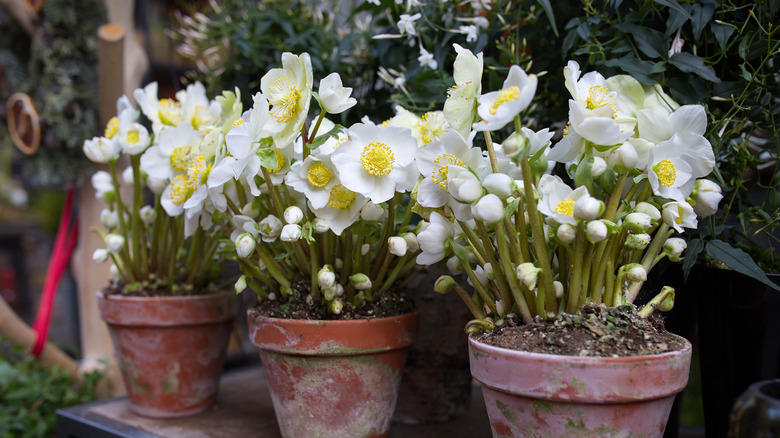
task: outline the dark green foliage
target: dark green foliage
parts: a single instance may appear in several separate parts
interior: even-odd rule
[[[65,370],[55,366],[44,366],[37,360],[25,354],[18,348],[13,348],[10,355],[0,354],[0,437],[5,438],[40,437],[51,437],[55,435],[56,417],[55,410],[96,400],[94,392],[100,376],[96,373],[91,373],[84,376],[84,382],[78,386]]]

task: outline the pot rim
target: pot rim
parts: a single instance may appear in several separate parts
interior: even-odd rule
[[[101,290],[100,290],[95,293],[100,299],[119,301],[135,302],[148,301],[161,301],[165,302],[170,301],[196,301],[208,299],[220,298],[224,296],[234,296],[233,292],[229,291],[194,295],[168,296],[130,296],[119,294],[107,294]]]
[[[339,326],[359,324],[364,324],[379,323],[389,321],[396,319],[419,316],[419,311],[417,310],[398,315],[385,317],[370,317],[340,320],[322,320],[298,319],[271,317],[262,315],[253,307],[247,310],[248,316],[257,319],[262,319],[270,323],[282,322],[285,324],[296,326],[319,326],[332,325]]]
[[[561,363],[565,362],[585,365],[598,363],[603,364],[624,364],[635,362],[639,359],[648,361],[665,360],[692,351],[692,345],[689,340],[679,335],[669,332],[670,335],[685,341],[684,348],[663,353],[648,355],[641,355],[614,357],[573,356],[547,353],[542,353],[525,351],[493,346],[474,339],[472,335],[468,335],[468,341],[481,349],[494,353],[499,353],[512,356],[518,358],[526,358],[530,360],[544,360],[549,363]]]

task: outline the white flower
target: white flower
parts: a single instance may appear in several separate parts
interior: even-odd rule
[[[349,139],[337,148],[331,156],[332,163],[339,169],[339,176],[343,187],[367,197],[376,204],[389,200],[396,191],[407,191],[413,188],[417,178],[416,172],[410,172],[406,170],[414,162],[414,153],[417,148],[417,143],[408,129],[393,127],[385,127],[356,124],[349,129],[348,135]]]
[[[118,216],[117,212],[106,209],[103,209],[100,214],[100,221],[103,226],[108,230],[112,230],[118,226]]]
[[[242,258],[246,258],[250,256],[254,251],[256,247],[256,241],[252,234],[248,233],[243,233],[239,235],[235,242],[236,251],[238,256]]]
[[[446,264],[448,271],[449,272],[454,275],[458,274],[462,272],[463,272],[460,268],[460,261],[456,256],[452,256],[447,259]]]
[[[559,240],[565,244],[570,244],[575,240],[576,236],[576,229],[571,225],[567,223],[563,223],[559,225],[556,231],[556,235]]]
[[[458,30],[462,34],[466,35],[466,41],[470,43],[474,42],[478,39],[479,33],[479,27],[475,25],[461,25]]]
[[[415,21],[421,18],[421,14],[419,13],[413,15],[401,14],[397,26],[401,35],[408,34],[413,36],[417,34],[416,30],[414,26]]]
[[[505,200],[515,192],[516,186],[514,179],[503,173],[491,173],[482,178],[482,186],[490,193],[497,195],[500,199]]]
[[[675,133],[670,140],[660,142],[652,149],[650,163],[647,170],[648,179],[655,194],[682,202],[691,194],[696,178],[701,178],[710,173],[714,166],[714,155],[710,144],[703,136]]]
[[[305,195],[307,200],[311,203],[314,208],[323,208],[328,202],[331,190],[335,185],[339,184],[336,169],[328,155],[313,154],[308,156],[303,161],[297,161],[291,165],[290,170],[285,176],[285,182],[296,191]]]
[[[406,242],[407,246],[407,251],[412,253],[417,252],[420,248],[418,240],[415,234],[411,232],[407,232],[402,236]]]
[[[362,207],[360,211],[360,219],[367,221],[376,221],[382,218],[386,212],[381,206],[369,201],[365,203]]]
[[[131,166],[127,166],[122,172],[122,179],[127,186],[132,186],[134,183],[134,178],[133,169]]]
[[[537,284],[538,276],[542,271],[542,269],[538,268],[532,263],[526,262],[518,265],[516,269],[516,276],[528,289],[533,290],[535,289]]]
[[[535,94],[537,83],[536,75],[529,75],[519,66],[513,65],[510,70],[501,90],[482,95],[478,100],[479,105],[477,110],[482,121],[473,125],[475,131],[492,131],[500,129],[510,122],[522,111],[528,107]]]
[[[608,230],[606,226],[603,222],[599,221],[590,221],[586,226],[586,236],[591,243],[596,243],[604,240],[608,235]]]
[[[158,98],[158,85],[156,82],[152,82],[142,89],[135,89],[133,95],[134,97],[144,115],[152,122],[152,130],[156,138],[164,125],[160,117],[161,112],[160,107],[160,102]]]
[[[299,207],[295,206],[291,206],[286,208],[283,214],[284,219],[287,224],[298,224],[304,219],[304,215],[303,211]]]
[[[116,139],[109,139],[105,137],[94,137],[90,140],[85,140],[82,148],[84,153],[87,157],[90,160],[97,163],[107,163],[118,158],[122,147]]]
[[[123,250],[125,243],[125,238],[121,235],[110,233],[105,238],[105,242],[107,246],[107,250],[112,254],[117,254]]]
[[[371,246],[370,244],[366,243],[364,243],[361,247],[361,249],[360,254],[363,256],[367,255],[370,250]]]
[[[645,233],[649,230],[652,225],[652,221],[651,217],[647,214],[640,212],[636,212],[629,213],[623,220],[623,225],[629,232],[637,234]]]
[[[450,129],[442,111],[430,111],[422,115],[419,125],[420,137],[421,141],[419,145],[427,144],[442,139],[444,134]]]
[[[491,224],[497,222],[503,218],[504,210],[503,204],[500,198],[494,194],[488,193],[471,206],[472,215],[477,219],[484,221],[486,223]]]
[[[515,132],[503,142],[496,152],[500,152],[507,158],[523,158],[534,155],[539,151],[550,145],[550,139],[556,134],[547,128],[536,132],[523,126],[520,132]]]
[[[556,299],[561,299],[563,296],[564,289],[563,284],[559,281],[555,280],[554,282],[553,280],[553,287],[554,285]]]
[[[327,202],[322,208],[315,208],[310,201],[309,206],[317,217],[323,219],[325,224],[337,235],[341,235],[344,230],[355,222],[359,216],[361,208],[368,201],[364,196],[348,189],[341,184],[337,184],[331,188]]]
[[[296,224],[288,224],[283,227],[279,236],[279,239],[284,242],[293,242],[298,240],[301,238],[302,232],[301,226]]]
[[[149,148],[141,157],[141,169],[152,177],[163,180],[170,180],[179,174],[186,173],[189,168],[200,154],[199,146],[204,137],[188,123],[183,123],[175,127],[166,127],[160,131],[156,145]]]
[[[446,252],[446,248],[445,244],[454,234],[454,225],[438,212],[435,211],[431,213],[429,225],[423,231],[419,232],[417,238],[422,251],[416,258],[417,263],[423,265],[430,265],[443,259]]]
[[[632,265],[627,265],[631,267],[626,271],[626,277],[629,281],[633,281],[637,282],[642,281],[647,281],[647,272],[645,268],[641,265],[637,264]]]
[[[488,283],[488,278],[486,273],[483,267],[478,265],[473,269],[474,276],[480,284],[484,286]],[[467,281],[470,286],[475,286],[470,276]]]
[[[366,275],[362,273],[357,273],[349,277],[350,283],[356,290],[367,290],[371,289],[372,285],[370,278]]]
[[[109,256],[109,253],[107,249],[99,248],[93,252],[93,256],[92,257],[95,262],[100,263],[106,262]]]
[[[157,213],[153,207],[148,204],[140,209],[139,213],[142,221],[148,226],[152,225],[156,219]]]
[[[317,217],[314,221],[314,228],[316,233],[323,233],[329,230],[330,228],[327,220],[323,218]]]
[[[659,143],[663,141],[671,139],[675,133],[703,136],[706,130],[707,122],[707,115],[702,105],[686,105],[678,108],[673,112],[666,111],[661,109],[651,108],[644,108],[637,111],[638,130],[639,136],[653,143]]]
[[[258,226],[260,234],[264,242],[273,242],[279,235],[283,226],[282,220],[273,215],[268,215],[263,219],[259,222]]]
[[[189,123],[198,130],[205,134],[212,130],[219,120],[221,110],[221,106],[215,101],[210,101],[206,94],[206,90],[203,84],[199,82],[195,82],[190,84],[183,90],[178,91],[175,96],[179,106],[179,115],[180,123],[184,122]]]
[[[693,207],[696,214],[703,217],[710,216],[717,212],[718,205],[723,197],[721,187],[716,183],[707,179],[700,179],[695,182],[693,190],[691,194],[691,198],[695,203]]]
[[[624,172],[627,170],[633,169],[637,166],[639,158],[637,151],[630,141],[629,141],[616,148],[611,149],[607,157],[606,161],[609,167],[614,169],[620,173]]]
[[[574,207],[580,198],[589,196],[586,186],[581,186],[574,190],[564,183],[559,177],[546,174],[541,177],[538,187],[538,191],[542,198],[538,202],[538,210],[547,218],[547,223],[565,224],[576,225],[577,221],[575,217]]]
[[[649,203],[645,202],[640,202],[634,207],[633,211],[636,212],[643,213],[649,216],[653,221],[657,221],[661,219],[661,214],[660,210],[653,205]]]
[[[662,206],[662,216],[665,224],[673,228],[678,232],[683,233],[683,227],[688,228],[697,228],[697,219],[693,209],[687,202],[679,202],[675,201],[667,203]]]
[[[353,88],[343,87],[339,74],[334,72],[321,80],[319,88],[319,95],[320,101],[325,112],[329,114],[339,114],[354,106],[357,102],[355,98],[350,97]]]
[[[134,122],[125,129],[123,129],[118,133],[119,143],[123,152],[131,155],[135,155],[145,151],[151,143],[151,138],[146,128],[142,125],[140,123]]]
[[[452,197],[458,201],[469,204],[476,201],[481,198],[484,193],[481,183],[477,177],[470,170],[457,165],[451,164],[448,166],[447,179],[447,188]]]
[[[417,59],[421,67],[427,67],[434,70],[437,68],[438,64],[433,55],[426,50],[421,44],[420,47],[420,55]]]
[[[405,255],[407,252],[407,242],[403,237],[399,236],[393,236],[388,239],[388,251],[392,254],[400,257]]]
[[[111,175],[103,170],[95,172],[91,178],[91,183],[96,192],[96,198],[104,202],[115,199],[115,189],[113,184]]]
[[[238,279],[234,285],[234,289],[236,293],[237,294],[238,294],[245,290],[247,286],[246,275],[241,275]]]
[[[225,172],[217,169],[223,166],[231,169],[233,177],[237,179],[243,175],[253,195],[257,197],[260,193],[253,178],[261,172],[261,160],[257,153],[260,146],[259,140],[272,135],[265,127],[270,125],[271,116],[268,101],[261,93],[256,93],[253,98],[253,107],[244,113],[241,118],[233,122],[233,127],[225,136],[225,143],[227,151],[232,159],[226,159],[219,163],[211,173],[224,176],[209,182],[209,187],[215,187],[225,183],[228,176]]]
[[[324,289],[328,289],[334,286],[335,284],[336,277],[330,265],[326,265],[318,271],[318,275],[317,277],[320,288]]]
[[[453,45],[457,54],[453,67],[453,76],[455,83],[454,87],[449,90],[443,109],[446,122],[464,138],[469,138],[472,124],[476,116],[476,99],[481,93],[481,82],[483,67],[483,57],[482,52],[475,56],[472,52],[454,43]]]
[[[157,178],[152,176],[147,176],[147,182],[146,180],[147,185],[152,193],[156,195],[160,195],[165,189],[168,183],[168,181],[164,179]]]
[[[267,128],[272,134],[276,147],[281,148],[291,143],[295,136],[299,133],[308,113],[310,103],[313,80],[310,56],[306,53],[297,56],[285,51],[282,55],[282,68],[271,69],[261,78],[261,91],[271,105],[270,115],[271,115]]]
[[[672,237],[667,239],[663,246],[663,250],[668,256],[672,261],[677,261],[681,258],[682,254],[687,247],[687,243],[683,238]]]

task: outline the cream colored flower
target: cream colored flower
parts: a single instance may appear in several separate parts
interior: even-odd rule
[[[474,124],[473,129],[477,131],[492,131],[500,129],[510,122],[522,111],[528,107],[535,94],[537,83],[536,75],[529,75],[519,66],[513,65],[510,70],[501,90],[482,95],[478,100],[478,113],[482,121]]]
[[[282,56],[282,67],[269,70],[261,80],[261,89],[271,106],[270,111],[271,119],[267,126],[268,131],[272,133],[275,145],[280,148],[290,144],[299,133],[308,113],[313,83],[311,60],[308,54],[295,55],[286,51]]]
[[[454,48],[457,53],[453,68],[453,77],[456,83],[448,92],[448,97],[445,102],[443,110],[446,120],[451,127],[460,133],[463,138],[469,138],[471,128],[477,114],[476,108],[477,98],[481,93],[481,81],[483,69],[483,56],[481,52],[475,56],[471,51],[453,43]]]

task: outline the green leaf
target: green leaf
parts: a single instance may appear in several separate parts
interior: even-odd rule
[[[450,240],[450,246],[452,249],[454,254],[458,259],[464,263],[469,263],[468,260],[469,251],[463,246],[453,240]]]
[[[338,135],[344,131],[345,127],[337,124],[331,130],[326,133],[322,135],[317,136],[308,147],[313,150],[325,143],[328,139],[333,138],[338,138]]]
[[[650,58],[660,58],[661,54],[665,52],[665,40],[663,34],[653,29],[646,27],[629,24],[628,23],[615,25],[614,27],[624,33],[632,36],[637,46],[637,48]]]
[[[687,242],[687,247],[684,253],[684,259],[682,265],[683,275],[686,282],[691,269],[697,260],[698,256],[704,248],[704,242],[699,239],[692,239]]]
[[[728,267],[733,270],[755,279],[771,287],[776,290],[780,291],[780,286],[771,281],[747,253],[740,249],[732,247],[730,244],[720,240],[714,240],[706,244],[706,254],[712,258],[721,261]]]
[[[593,181],[592,167],[594,160],[592,155],[588,153],[582,159],[577,167],[575,175],[575,182],[576,186],[590,186]]]
[[[550,0],[538,0],[539,5],[541,6],[547,16],[555,36],[558,37],[559,35],[557,28],[553,11]]]
[[[682,15],[684,17],[689,20],[693,18],[690,13],[683,8],[676,0],[654,0],[655,3],[669,7],[671,9],[678,14]]]
[[[696,41],[699,41],[701,33],[707,23],[709,23],[712,17],[714,10],[714,4],[697,4],[692,5],[692,19],[694,36]]]
[[[506,207],[505,208],[505,215],[506,217],[510,217],[515,214],[517,210],[522,199],[522,198],[518,197],[513,199],[512,202],[508,203]]]
[[[262,148],[257,150],[257,156],[260,158],[262,166],[268,169],[274,169],[280,166],[279,165],[275,150],[271,148]]]
[[[669,62],[683,72],[693,73],[701,77],[706,80],[716,83],[720,83],[720,80],[717,76],[713,67],[709,66],[704,63],[703,59],[688,52],[682,52],[676,54],[670,58]]]

